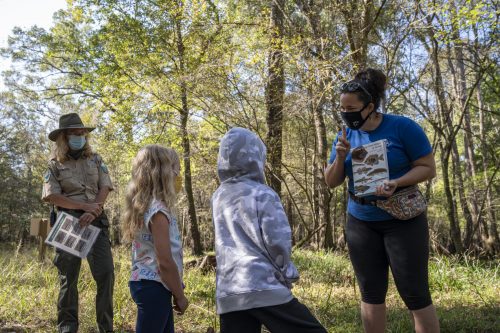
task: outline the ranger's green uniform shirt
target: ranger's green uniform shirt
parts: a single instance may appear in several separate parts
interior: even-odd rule
[[[114,189],[106,166],[102,160],[101,155],[94,154],[88,158],[83,157],[76,159],[70,158],[66,161],[61,163],[54,159],[49,161],[48,169],[44,176],[44,182],[42,194],[42,200],[47,201],[48,196],[52,194],[61,194],[69,198],[85,202],[93,203],[100,188],[108,187],[110,191]]]

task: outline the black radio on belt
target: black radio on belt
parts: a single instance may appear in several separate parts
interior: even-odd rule
[[[50,226],[52,227],[54,226],[57,219],[57,213],[56,213],[54,205],[51,205],[50,216]]]

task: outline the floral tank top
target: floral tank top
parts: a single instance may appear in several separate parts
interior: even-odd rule
[[[130,281],[151,280],[162,282],[160,276],[158,263],[154,247],[153,236],[150,230],[150,225],[152,221],[152,217],[157,213],[163,213],[169,221],[169,236],[172,255],[177,267],[182,282],[183,263],[182,244],[176,218],[172,213],[170,213],[162,202],[154,199],[144,215],[144,225],[136,234],[132,244],[132,269]]]

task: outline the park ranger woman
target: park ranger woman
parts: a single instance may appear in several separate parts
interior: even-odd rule
[[[109,222],[103,211],[103,205],[109,193],[113,188],[106,166],[99,155],[93,152],[89,143],[89,133],[95,128],[85,127],[77,113],[71,113],[59,117],[59,128],[49,133],[49,139],[55,143],[44,179],[42,199],[56,206],[58,211],[64,211],[79,218],[80,225],[85,226],[91,224],[101,229],[97,239],[87,258],[92,275],[97,284],[96,307],[97,324],[100,332],[113,332],[113,305],[112,301],[114,280],[114,270],[109,237]],[[60,333],[73,333],[78,331],[78,291],[77,286],[79,273],[82,259],[57,249],[54,261],[59,273],[60,289],[57,308],[58,312],[57,325]]]

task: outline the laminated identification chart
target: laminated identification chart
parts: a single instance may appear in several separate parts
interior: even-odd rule
[[[386,140],[380,140],[354,148],[351,152],[352,160],[353,177],[355,196],[362,197],[372,195],[376,192],[376,187],[384,183],[384,181],[389,179],[389,169],[388,171]]]
[[[91,225],[82,228],[79,223],[79,219],[65,212],[60,212],[54,226],[51,230],[45,242],[46,243],[71,254],[84,259],[88,254],[98,235],[100,229]]]

